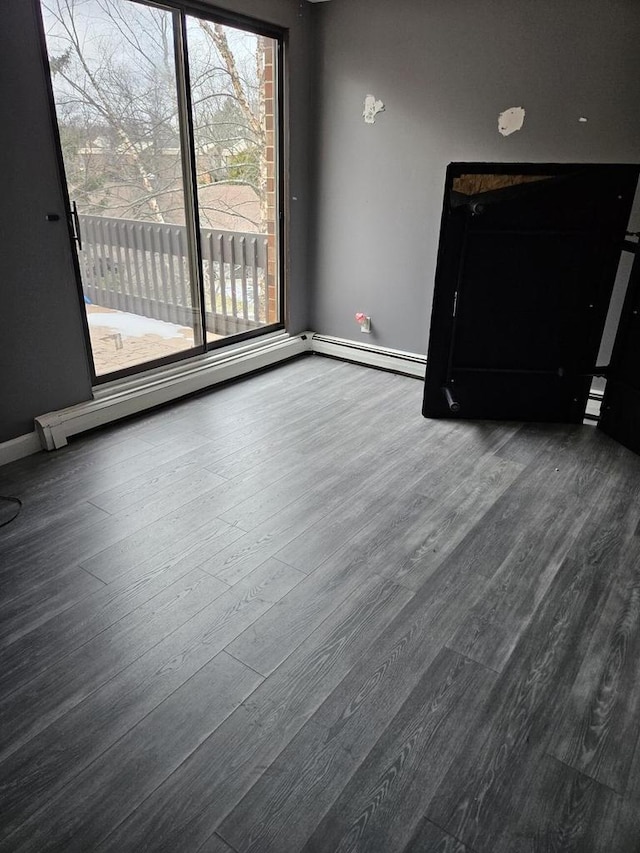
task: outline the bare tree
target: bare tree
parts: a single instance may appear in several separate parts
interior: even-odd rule
[[[206,144],[211,133],[215,136],[220,127],[226,127],[226,145],[239,147],[236,164],[238,166],[230,177],[219,179],[221,183],[241,183],[251,187],[259,198],[261,230],[266,230],[267,214],[267,175],[264,83],[265,63],[265,39],[256,36],[252,65],[242,64],[230,46],[226,28],[217,23],[197,18],[198,25],[214,48],[216,58],[222,65],[226,78],[224,82],[225,106],[215,108],[212,114],[206,106],[212,94],[205,89],[200,98],[194,100],[194,109],[197,118],[201,118],[198,128],[200,140]],[[236,117],[230,123],[225,122],[221,114],[225,110]],[[200,79],[207,81],[206,65]],[[229,172],[228,165],[221,169]]]
[[[42,0],[59,121],[70,187],[87,212],[109,212],[129,218],[173,221],[182,215],[180,136],[173,52],[173,14],[165,9],[143,6],[124,0]],[[259,204],[259,221],[251,223],[260,230],[266,229],[266,177],[264,111],[264,43],[253,36],[251,61],[232,46],[226,28],[216,23],[190,17],[190,66],[198,180],[203,190],[212,183],[246,185],[253,189]],[[208,201],[210,218],[214,218],[218,209]],[[241,210],[232,213],[247,218]]]

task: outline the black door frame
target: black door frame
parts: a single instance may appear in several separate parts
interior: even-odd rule
[[[98,376],[95,371],[88,321],[84,307],[84,297],[78,253],[78,236],[69,194],[56,109],[41,0],[31,0],[37,25],[51,127],[55,144],[58,177],[65,206],[65,216],[74,272],[85,345],[92,385],[97,386],[174,364],[234,344],[284,329],[286,313],[286,260],[288,249],[287,237],[289,214],[285,191],[285,175],[288,168],[289,152],[285,130],[286,114],[285,83],[287,76],[285,67],[288,45],[288,34],[286,29],[241,14],[218,8],[197,0],[168,0],[164,2],[149,0],[126,0],[133,3],[160,8],[180,15],[186,91],[185,100],[188,107],[188,133],[190,146],[186,154],[188,161],[189,179],[195,189],[197,182],[194,149],[188,59],[185,32],[186,15],[192,15],[273,39],[276,43],[276,98],[277,220],[275,225],[278,239],[278,293],[280,318],[278,322],[207,343],[204,311],[201,309],[201,322],[205,330],[202,344],[165,357],[145,362],[140,365]],[[194,245],[198,269],[202,271],[198,206],[196,197],[191,214],[194,220],[195,234]],[[198,281],[200,308],[205,304],[200,271]]]

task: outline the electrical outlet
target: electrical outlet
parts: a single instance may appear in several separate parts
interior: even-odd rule
[[[362,312],[358,312],[355,316],[356,321],[360,325],[360,329],[362,333],[371,333],[371,318]]]

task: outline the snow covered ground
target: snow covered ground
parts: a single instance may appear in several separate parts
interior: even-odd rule
[[[143,337],[147,335],[155,335],[165,339],[184,338],[185,327],[159,320],[148,318],[125,312],[108,312],[103,313],[87,313],[89,326],[94,329],[104,328],[119,333],[124,337]]]

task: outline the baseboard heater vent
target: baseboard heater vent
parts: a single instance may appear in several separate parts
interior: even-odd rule
[[[349,340],[316,334],[312,334],[311,347],[313,352],[319,354],[374,367],[405,375],[416,377],[423,380],[425,375],[426,365],[426,357],[414,353],[365,344],[360,344]]]

